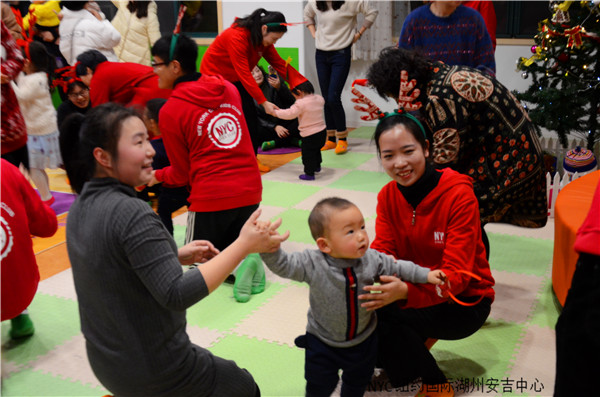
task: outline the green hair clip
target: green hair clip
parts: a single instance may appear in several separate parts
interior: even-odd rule
[[[385,119],[392,116],[400,116],[405,117],[413,121],[417,124],[421,131],[426,141],[428,139],[424,128],[422,124],[416,117],[402,109],[397,109],[399,110],[395,110],[392,112],[386,112],[379,122],[381,122]]]

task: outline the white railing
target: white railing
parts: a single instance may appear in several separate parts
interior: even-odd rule
[[[544,137],[539,140],[544,151],[556,157],[556,172],[553,177],[550,173],[546,174],[547,191],[548,213],[548,217],[554,217],[554,213],[556,198],[561,189],[570,182],[588,173],[589,172],[572,174],[564,171],[563,166],[563,162],[567,152],[572,149],[578,146],[585,147],[585,143],[581,138],[580,140],[574,139],[570,140],[568,144],[568,148],[563,148],[557,138],[548,138]],[[596,143],[592,152],[593,152],[597,159],[600,159],[600,143]]]

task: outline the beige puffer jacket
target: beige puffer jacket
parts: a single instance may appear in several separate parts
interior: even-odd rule
[[[138,63],[150,66],[151,62],[151,56],[150,47],[161,37],[157,13],[157,7],[154,1],[151,1],[148,8],[148,16],[144,18],[139,18],[128,10],[127,5],[128,1],[121,0],[117,1],[113,0],[113,4],[117,7],[118,10],[111,23],[121,33],[121,42],[114,49],[120,61]]]

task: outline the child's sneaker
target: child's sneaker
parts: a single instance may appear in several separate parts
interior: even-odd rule
[[[315,176],[314,175],[302,174],[299,177],[299,179],[309,181],[315,180]]]
[[[325,144],[320,150],[323,151],[330,150],[336,148],[336,142],[329,140],[327,140]]]
[[[270,140],[272,141],[264,141],[261,146],[262,151],[268,151],[275,148],[276,146],[276,144],[274,140]]]
[[[21,314],[11,320],[11,327],[9,331],[9,336],[13,339],[17,339],[21,338],[28,337],[34,334],[35,329],[33,323],[30,318],[28,314]]]
[[[335,153],[338,154],[342,154],[347,152],[348,148],[348,144],[346,140],[338,140],[337,144],[335,148]]]

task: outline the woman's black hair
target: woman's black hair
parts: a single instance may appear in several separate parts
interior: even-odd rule
[[[146,106],[147,110],[148,118],[155,121],[157,124],[159,120],[159,114],[160,110],[165,103],[167,102],[167,99],[161,98],[154,98],[147,101]]]
[[[118,162],[117,148],[123,122],[130,117],[137,117],[135,111],[111,102],[92,108],[85,116],[79,113],[74,113],[68,116],[62,124],[60,130],[59,142],[64,165],[73,190],[80,195],[85,183],[94,177],[97,163],[93,154],[94,149],[98,147],[108,152],[112,157],[113,161]]]
[[[181,34],[177,37],[171,60],[171,50],[172,34],[162,36],[162,37],[156,41],[152,47],[151,52],[152,56],[159,56],[164,62],[168,63],[174,60],[178,61],[184,73],[188,74],[196,72],[197,68],[196,64],[198,56],[198,44],[188,36]]]
[[[105,55],[95,49],[91,49],[84,52],[77,56],[76,72],[76,76],[87,75],[87,68],[89,68],[94,72],[99,64],[108,61]]]
[[[268,75],[264,68],[260,65],[257,64],[256,66],[261,72],[263,76],[263,81],[259,87],[260,87],[265,84],[268,84],[267,78],[268,80]]]
[[[329,9],[328,5],[328,1],[322,1],[320,0],[315,2],[318,10],[322,12],[324,12],[328,10]],[[332,1],[332,8],[334,11],[339,9],[346,2],[344,1]]]
[[[148,16],[148,13],[149,1],[141,1],[138,0],[134,1],[129,1],[127,5],[127,8],[132,14],[135,13],[137,18],[143,18]]]
[[[267,33],[272,32],[279,32],[286,33],[288,28],[284,25],[286,22],[285,16],[280,12],[276,11],[268,11],[262,8],[259,8],[249,15],[243,18],[238,18],[235,22],[238,26],[246,28],[250,31],[251,43],[256,48],[262,44],[263,37],[262,32],[262,26],[267,24]]]
[[[425,87],[431,79],[433,62],[429,59],[420,55],[415,51],[394,47],[387,47],[380,52],[378,60],[370,66],[367,72],[367,79],[370,85],[374,87],[380,96],[385,98],[392,97],[397,99],[400,86],[400,74],[402,70],[407,70],[409,81],[414,78],[417,82],[417,87],[420,88],[421,94],[417,100],[425,104],[426,92]]]
[[[413,120],[403,115],[399,114],[397,115],[393,115],[383,118],[377,125],[372,139],[375,143],[378,157],[381,157],[380,146],[380,138],[383,133],[391,129],[397,125],[405,125],[406,130],[410,132],[420,145],[424,149],[428,148],[426,138],[418,124]]]
[[[307,94],[314,94],[314,87],[311,82],[307,80],[291,89],[290,91],[296,95],[297,95],[301,92]]]
[[[83,90],[89,90],[89,87],[84,83],[80,80],[72,79],[67,83],[67,88],[66,92],[67,96],[71,94],[76,87],[80,87]]]
[[[45,46],[41,43],[37,41],[33,41],[29,43],[28,48],[29,59],[34,68],[37,72],[43,72],[47,74],[49,86],[52,87],[52,81],[54,77],[54,71],[56,68],[56,61],[54,57],[50,55]]]
[[[85,5],[90,1],[63,1],[62,0],[61,5],[72,11],[78,11],[84,9]]]

